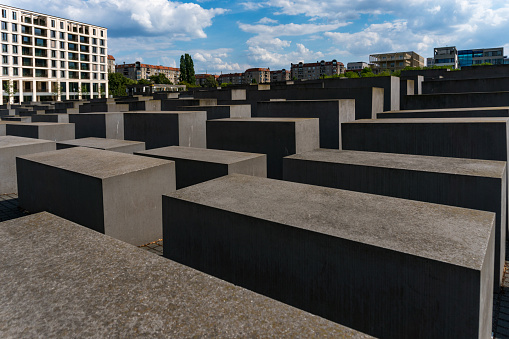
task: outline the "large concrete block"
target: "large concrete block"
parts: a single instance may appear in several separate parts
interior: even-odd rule
[[[39,122],[35,123],[28,123],[6,124],[6,134],[9,135],[48,140],[59,141],[73,139],[75,138],[75,125],[72,123],[60,123]]]
[[[116,103],[119,104],[127,104],[129,108],[129,111],[161,111],[161,100],[142,100],[140,101],[120,101]]]
[[[161,195],[175,190],[175,168],[173,162],[132,155],[89,148],[76,147],[57,151],[40,153],[18,157],[16,161],[17,166],[19,205],[31,212],[47,211],[123,241],[136,245],[142,245],[160,238],[162,234],[161,213]]]
[[[118,152],[132,154],[136,152],[145,150],[145,145],[143,142],[123,140],[90,137],[86,138],[57,142],[57,149],[62,149],[76,147],[85,147],[105,150]]]
[[[16,164],[16,156],[20,156],[30,154],[49,151],[53,151],[56,149],[55,142],[51,141],[28,138],[13,136],[0,136],[0,194],[13,193],[17,193],[18,191],[17,187]],[[34,175],[37,176],[36,172]]]
[[[69,121],[75,124],[76,134],[76,138],[81,138],[92,137],[114,139],[124,139],[124,113],[81,113],[77,114],[69,114]]]
[[[0,223],[0,268],[2,272],[2,288],[0,292],[0,301],[3,305],[0,318],[2,336],[8,338],[37,337],[54,338],[70,337],[85,338],[128,338],[261,337],[287,338],[319,336],[333,338],[370,338],[364,334],[268,298],[127,244],[48,213],[44,212]],[[30,250],[27,250],[27,239],[30,239]]]
[[[69,115],[67,114],[39,114],[31,116],[31,122],[44,122],[63,123],[69,123]]]
[[[506,219],[507,203],[506,162],[456,158],[423,156],[403,154],[327,150],[321,149],[286,157],[283,161],[284,180],[341,189],[454,206],[487,211],[496,212],[495,239],[494,288],[498,290],[501,284],[504,270],[506,247]]]
[[[173,111],[178,110],[178,107],[187,106],[210,106],[217,105],[217,99],[213,98],[202,98],[200,99],[165,99],[161,101],[161,110],[166,111]]]
[[[79,113],[83,113],[104,112],[125,112],[129,111],[129,104],[109,103],[104,102],[100,102],[98,103],[90,103],[79,106]]]
[[[459,93],[482,92],[492,92],[509,91],[509,77],[499,77],[497,78],[486,78],[464,79],[436,79],[423,82],[422,92],[423,94],[444,93]]]
[[[509,106],[509,91],[500,91],[498,92],[446,93],[440,94],[427,94],[408,96],[401,98],[401,109],[406,110],[432,109],[455,108],[462,108],[483,107],[490,106],[494,107],[499,106]]]
[[[436,109],[410,110],[406,110],[383,112],[377,114],[377,118],[380,119],[418,118],[457,118],[480,117],[509,117],[509,107],[479,107],[475,108],[458,108]]]
[[[225,105],[203,106],[190,106],[178,107],[178,110],[191,111],[207,111],[207,120],[221,119],[226,118],[251,118],[251,105],[244,104],[246,105]]]
[[[2,121],[19,122],[28,123],[32,122],[31,117],[32,116],[2,116],[1,119]]]
[[[305,152],[319,147],[319,119],[288,118],[252,118],[248,119],[227,119],[211,120],[207,121],[207,148],[235,151],[267,154],[267,176],[273,178],[278,179],[282,178],[282,163],[283,157],[293,154]]]
[[[377,337],[388,338],[490,338],[491,332],[493,293],[494,238],[495,213],[329,188],[234,174],[182,189],[163,198],[163,222],[164,256],[220,278]]]
[[[258,154],[250,153],[198,148],[174,146],[160,148],[134,153],[137,155],[147,156],[174,161],[176,169],[176,188],[178,189],[189,186],[223,176],[234,173],[258,176],[263,177],[267,177],[267,156],[264,154]]]
[[[204,111],[181,111],[179,112],[130,112],[124,114],[124,136],[126,140],[143,141],[148,149],[177,145],[178,146],[197,147],[206,148],[206,129],[207,113]]]
[[[341,149],[341,130],[340,126],[342,122],[355,121],[355,100],[351,99],[344,99],[342,100],[303,100],[277,101],[259,102],[257,106],[257,115],[260,117],[282,117],[305,118],[319,118],[320,147],[324,148]]]

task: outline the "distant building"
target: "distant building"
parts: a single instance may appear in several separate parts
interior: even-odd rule
[[[218,75],[206,74],[195,74],[195,78],[196,80],[195,84],[199,86],[203,86],[205,83],[207,78],[212,77],[214,77],[217,82],[219,77]]]
[[[466,50],[459,50],[458,55],[459,67],[477,65],[485,63],[490,63],[496,65],[505,64],[509,64],[509,59],[503,55],[504,53],[503,47],[496,48],[489,48]]]
[[[115,73],[115,59],[112,55],[108,55],[107,58],[107,72],[110,73]]]
[[[370,60],[369,61],[381,70],[386,70],[395,71],[404,69],[406,67],[424,67],[424,58],[418,54],[412,51],[406,52],[400,52],[390,53],[374,54],[369,56]]]
[[[434,58],[427,58],[426,61],[426,67],[431,67],[435,65],[434,60]]]
[[[168,67],[164,66],[159,66],[144,64],[139,63],[141,62],[136,62],[132,64],[126,64],[116,65],[116,72],[120,73],[129,78],[137,81],[143,79],[149,79],[151,75],[156,75],[161,73],[165,75],[173,84],[177,84],[179,82],[180,70],[177,68]]]
[[[287,81],[291,79],[291,72],[284,69],[280,70],[272,71],[270,73],[271,78],[271,82],[283,82]]]
[[[458,57],[458,52],[455,46],[445,47],[434,48],[434,66],[451,66],[455,69],[459,68]]]
[[[347,64],[347,68],[346,71],[355,71],[359,72],[365,68],[369,68],[370,66],[368,63],[364,62],[360,61],[362,62],[351,62]]]
[[[324,76],[329,76],[343,74],[345,70],[343,63],[337,62],[334,58],[334,60],[327,62],[323,60],[319,62],[313,63],[305,63],[291,64],[291,75],[292,79],[302,80],[303,79],[310,80],[319,79]]]
[[[250,84],[251,83],[270,83],[271,78],[270,75],[270,69],[268,68],[253,68],[246,70],[244,73],[244,83]]]
[[[228,74],[222,74],[218,77],[218,81],[220,84],[225,83],[230,83],[235,85],[239,85],[244,83],[244,74],[242,73],[232,73]]]

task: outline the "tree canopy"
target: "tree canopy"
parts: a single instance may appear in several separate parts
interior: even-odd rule
[[[118,73],[109,73],[108,76],[108,84],[109,94],[115,96],[126,96],[126,93],[127,85],[133,85],[137,83],[136,81],[128,78],[123,75],[124,74]]]
[[[204,83],[204,87],[216,87],[216,89],[219,85],[217,81],[214,76],[211,75],[206,78]]]
[[[192,59],[190,55],[186,53],[185,55],[181,55],[180,60],[180,75],[179,79],[181,83],[184,82],[190,84],[195,84],[196,80],[195,77],[194,64]]]
[[[153,83],[158,84],[173,84],[170,79],[168,79],[164,73],[160,73],[155,75],[150,76],[150,79]]]

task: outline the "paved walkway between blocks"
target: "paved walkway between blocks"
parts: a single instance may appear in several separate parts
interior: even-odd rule
[[[500,339],[506,338],[509,339],[509,256],[509,242],[506,246],[506,259],[504,272],[503,285],[499,293],[494,293],[493,308],[493,338]],[[18,195],[13,193],[0,195],[0,222],[24,216],[29,213],[18,207]],[[160,239],[145,245],[139,247],[157,255],[163,256],[163,246],[162,239]]]

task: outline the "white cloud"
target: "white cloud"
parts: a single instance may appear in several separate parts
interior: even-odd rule
[[[314,52],[305,47],[303,44],[297,43],[296,46],[296,50],[285,53],[279,53],[271,51],[268,49],[258,46],[249,46],[249,57],[253,60],[258,63],[259,67],[268,67],[265,65],[271,65],[277,67],[288,68],[291,63],[308,62],[311,60],[316,60],[323,58],[324,54],[321,52]]]
[[[220,48],[215,50],[197,50],[192,52],[192,57],[194,62],[195,68],[196,73],[212,73],[217,74],[221,73],[242,72],[251,67],[250,65],[246,64],[242,64],[235,62],[231,62],[227,60],[230,56],[231,49]]]
[[[277,24],[278,22],[279,21],[266,17],[265,17],[261,19],[256,23],[261,24]]]

